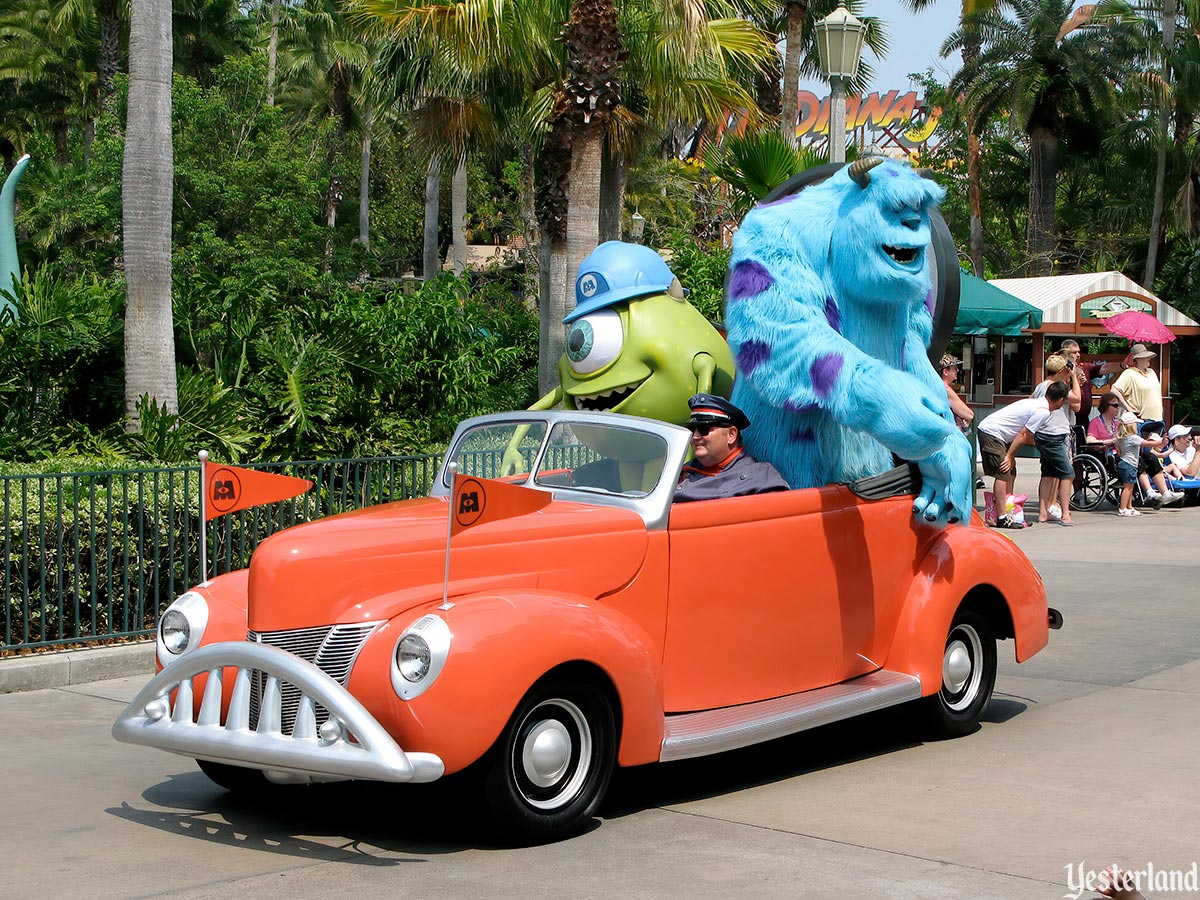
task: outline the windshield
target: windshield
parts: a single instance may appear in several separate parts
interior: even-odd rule
[[[559,422],[551,430],[546,451],[539,464],[533,481],[540,486],[569,488],[641,498],[652,492],[661,478],[668,448],[665,440],[656,434],[603,425]]]
[[[525,484],[532,478],[534,485],[558,490],[565,489],[637,498],[649,495],[661,480],[668,451],[667,442],[659,435],[619,425],[607,425],[588,422],[558,421],[548,432],[545,422],[486,424],[466,431],[455,446],[452,459],[461,474],[478,478],[496,479]]]

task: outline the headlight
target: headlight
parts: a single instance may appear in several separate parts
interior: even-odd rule
[[[391,670],[391,679],[394,691],[404,700],[411,700],[429,688],[439,676],[448,656],[452,636],[447,622],[439,616],[430,614],[423,616],[403,631],[396,644]]]
[[[165,667],[181,655],[199,646],[208,622],[209,610],[206,598],[198,592],[188,591],[180,596],[169,606],[160,619],[157,637],[157,655],[160,665]]]
[[[170,654],[178,655],[186,649],[190,639],[191,628],[186,617],[179,609],[169,609],[162,618],[159,631],[161,640],[164,647]]]
[[[397,665],[401,675],[409,682],[418,682],[428,674],[431,662],[431,653],[428,643],[418,634],[411,633],[404,636],[397,645],[396,658]]]

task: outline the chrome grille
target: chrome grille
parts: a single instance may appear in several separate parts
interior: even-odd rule
[[[329,676],[344,686],[356,658],[368,637],[378,626],[378,622],[270,632],[247,632],[247,641],[274,646],[313,663]],[[284,682],[280,684],[282,707],[282,730],[286,735],[292,732],[300,699],[300,691],[292,685]],[[257,728],[260,701],[265,680],[262,672],[255,671],[251,679],[250,728]],[[329,712],[318,705],[315,710],[318,727],[328,719]]]

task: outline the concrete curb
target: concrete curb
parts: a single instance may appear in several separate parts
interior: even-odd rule
[[[0,694],[55,688],[133,675],[154,673],[155,645],[152,640],[125,645],[56,652],[0,659]]]

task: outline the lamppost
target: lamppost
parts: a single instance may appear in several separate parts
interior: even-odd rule
[[[831,86],[831,97],[829,141],[831,162],[845,162],[846,110],[845,88],[847,83],[857,75],[865,33],[868,26],[840,5],[835,11],[815,25],[820,65]]]
[[[630,220],[630,237],[634,243],[641,243],[644,234],[646,218],[637,211],[635,211]]]

